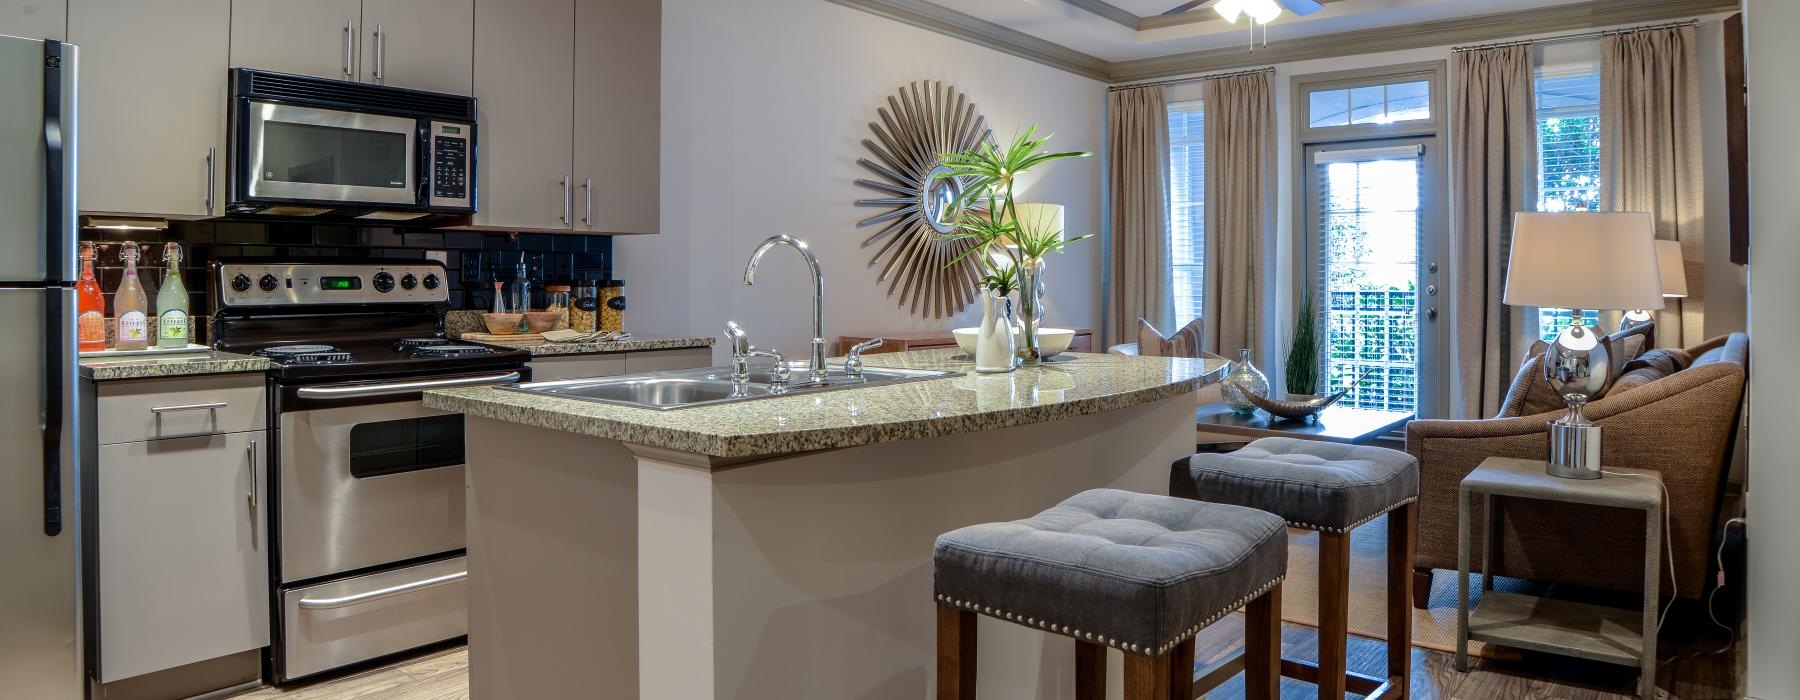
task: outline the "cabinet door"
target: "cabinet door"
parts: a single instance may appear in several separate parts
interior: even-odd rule
[[[362,0],[362,81],[385,85],[466,95],[471,93],[473,53],[474,0]]]
[[[474,223],[485,226],[542,229],[568,229],[573,218],[572,135],[574,39],[574,0],[476,0],[474,94],[479,100],[478,212]]]
[[[212,210],[223,214],[224,142],[231,7],[229,0],[78,0],[69,8],[69,41],[79,45],[79,207],[82,211],[206,217]]]
[[[230,66],[352,81],[358,76],[357,49],[362,29],[358,23],[361,12],[361,0],[310,0],[303,2],[288,0],[231,0]]]
[[[67,0],[0,0],[0,35],[39,39],[61,39],[66,35]]]
[[[102,445],[98,454],[98,583],[100,591],[101,682],[108,682],[266,646],[269,642],[265,467],[268,444],[262,431]]]
[[[576,25],[574,165],[578,182],[575,230],[611,233],[657,233],[659,229],[661,0],[577,0]]]

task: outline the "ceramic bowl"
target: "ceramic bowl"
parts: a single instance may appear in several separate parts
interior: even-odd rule
[[[1050,357],[1067,351],[1075,336],[1075,331],[1071,329],[1047,328],[1039,328],[1039,347],[1044,357]],[[979,334],[979,328],[970,327],[953,329],[953,335],[962,351],[968,354],[974,354],[976,340]],[[1015,343],[1022,342],[1022,333],[1015,328],[1014,333]]]
[[[504,313],[500,314],[490,313],[483,313],[483,319],[489,333],[497,335],[510,335],[516,333],[522,315],[518,313]]]
[[[563,314],[559,311],[535,311],[524,313],[527,326],[532,333],[540,333],[554,329]]]

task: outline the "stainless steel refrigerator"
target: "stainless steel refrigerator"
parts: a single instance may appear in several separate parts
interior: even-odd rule
[[[0,36],[0,181],[0,392],[0,543],[0,698],[62,699],[83,697],[83,646],[76,469],[79,449],[75,333],[76,48],[60,42]]]

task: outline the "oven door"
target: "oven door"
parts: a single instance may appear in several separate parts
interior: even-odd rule
[[[417,120],[413,119],[251,100],[245,103],[245,155],[236,159],[239,182],[245,184],[247,197],[252,200],[296,200],[337,203],[418,205]]]
[[[345,406],[280,412],[278,427],[279,545],[280,581],[289,583],[463,549],[465,542],[464,428],[462,415],[425,408],[415,396],[411,400],[373,403],[345,401]]]

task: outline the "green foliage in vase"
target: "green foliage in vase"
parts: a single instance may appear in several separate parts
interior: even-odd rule
[[[1017,177],[1035,167],[1058,160],[1091,156],[1089,152],[1049,152],[1043,147],[1050,137],[1036,138],[1036,125],[1031,125],[1005,148],[987,140],[964,152],[941,154],[941,161],[949,170],[937,176],[961,181],[964,188],[954,204],[961,213],[956,223],[956,232],[945,236],[945,240],[974,240],[977,244],[950,262],[954,265],[970,255],[980,255],[983,267],[988,273],[983,279],[984,288],[995,289],[987,283],[1004,267],[1012,270],[1015,281],[1017,270],[1073,243],[1089,238],[1091,234],[1065,238],[1062,231],[1024,232],[1018,224],[1014,193]],[[1008,262],[995,261],[989,252],[1003,252]],[[975,207],[985,199],[986,209]]]
[[[1315,319],[1312,293],[1309,289],[1305,294],[1297,315],[1294,339],[1286,360],[1285,371],[1285,381],[1288,394],[1307,395],[1316,394],[1319,366],[1317,353],[1319,348],[1315,335]]]
[[[1016,290],[1018,283],[1017,268],[1010,265],[1000,265],[990,260],[987,266],[988,271],[980,280],[981,287],[1001,296],[1009,295]]]

